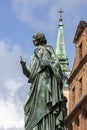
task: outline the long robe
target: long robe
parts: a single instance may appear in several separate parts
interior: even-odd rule
[[[24,70],[26,72],[25,75],[27,74],[28,79],[29,78],[28,82],[32,84],[31,85],[29,95],[27,100],[24,106],[25,120],[25,130],[30,130],[34,129],[39,130],[56,130],[58,129],[63,130],[63,117],[61,103],[62,105],[62,72],[60,67],[59,62],[52,47],[48,45],[44,45],[46,46],[39,46],[35,49],[34,54],[31,59],[29,66],[28,72],[27,72]]]

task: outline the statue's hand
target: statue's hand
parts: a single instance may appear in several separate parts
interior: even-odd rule
[[[20,62],[23,67],[26,63],[26,60],[22,57],[20,55]]]

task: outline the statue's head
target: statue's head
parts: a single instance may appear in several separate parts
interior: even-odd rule
[[[41,45],[45,45],[47,42],[47,41],[44,34],[42,32],[38,32],[34,34],[33,37],[33,42],[35,46]]]

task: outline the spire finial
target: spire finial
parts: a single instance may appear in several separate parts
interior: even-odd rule
[[[57,11],[60,15],[59,22],[62,22],[62,13],[64,13],[64,12],[61,8],[59,9],[61,10]]]
[[[59,9],[61,10],[57,11],[60,15],[60,17],[62,17],[62,13],[64,13],[64,12],[61,8]]]

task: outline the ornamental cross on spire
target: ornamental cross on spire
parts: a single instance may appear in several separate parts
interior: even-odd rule
[[[63,12],[64,14],[64,12],[61,8],[59,9],[61,10],[57,11],[60,15],[60,18]]]

